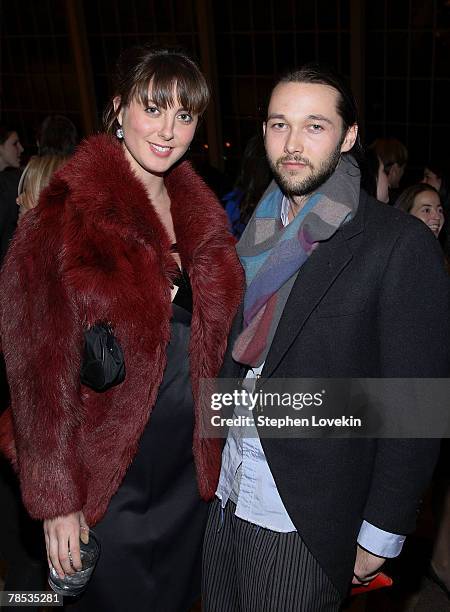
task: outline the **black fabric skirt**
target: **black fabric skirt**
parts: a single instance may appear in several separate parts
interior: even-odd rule
[[[67,610],[89,612],[141,612],[175,612],[188,610],[200,595],[202,546],[209,504],[201,500],[198,492],[192,448],[194,422],[193,405],[189,373],[188,349],[191,315],[189,311],[174,303],[170,345],[167,352],[167,365],[157,399],[147,426],[141,438],[138,452],[119,489],[112,499],[105,516],[94,528],[101,541],[102,550],[98,564],[87,589],[77,602],[67,606]]]

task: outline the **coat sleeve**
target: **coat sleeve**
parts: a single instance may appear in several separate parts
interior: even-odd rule
[[[62,247],[61,213],[57,207],[44,208],[40,206],[25,217],[8,253],[0,279],[1,335],[11,393],[11,404],[23,501],[30,515],[37,519],[46,519],[80,510],[85,500],[85,487],[78,436],[79,427],[83,418],[79,378],[83,333],[75,308],[63,285],[60,274]]]
[[[443,256],[437,241],[429,230],[415,222],[408,223],[395,245],[384,273],[379,303],[378,317],[380,348],[381,376],[389,378],[445,378],[449,376],[450,364],[449,350],[450,336],[449,279],[444,269]],[[438,456],[440,440],[436,439],[379,439],[370,490],[364,513],[365,520],[386,531],[399,534],[406,534],[414,530],[420,497],[429,482]]]

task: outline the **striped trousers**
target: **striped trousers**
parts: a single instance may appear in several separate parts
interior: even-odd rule
[[[340,608],[341,596],[307,548],[297,532],[279,533],[254,525],[235,516],[235,504],[229,501],[222,512],[220,501],[216,499],[211,508],[205,535],[203,566],[202,611],[207,612],[336,612]]]

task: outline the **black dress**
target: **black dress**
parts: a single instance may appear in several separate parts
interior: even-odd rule
[[[101,541],[102,551],[95,571],[87,589],[78,601],[68,607],[70,611],[97,612],[186,612],[200,596],[202,543],[209,505],[199,497],[192,449],[194,421],[193,404],[189,373],[188,349],[192,308],[192,296],[188,276],[184,274],[179,283],[179,289],[172,304],[171,339],[167,349],[167,364],[156,402],[139,444],[139,449],[118,491],[112,498],[105,516],[94,528]]]

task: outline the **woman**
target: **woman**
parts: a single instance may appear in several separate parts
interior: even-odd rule
[[[105,116],[107,134],[89,138],[55,176],[35,209],[27,214],[6,263],[1,290],[1,330],[12,394],[14,425],[24,503],[32,516],[43,519],[49,560],[61,576],[80,568],[79,541],[80,532],[93,524],[103,547],[90,585],[74,610],[187,610],[199,595],[201,550],[208,500],[214,496],[220,462],[220,441],[200,438],[200,379],[218,375],[230,325],[241,298],[242,275],[222,207],[188,163],[183,161],[209,97],[206,81],[194,63],[181,52],[142,47],[126,51],[119,60],[115,91]],[[124,353],[126,377],[123,383],[101,394],[79,384],[84,331],[99,322],[109,322]]]
[[[67,161],[68,157],[57,155],[46,155],[42,156],[35,156],[30,159],[21,176],[18,188],[18,195],[16,202],[19,207],[19,220],[21,220],[25,213],[37,206],[40,194],[44,188],[48,185],[52,176],[57,169]]]
[[[396,203],[396,207],[399,208],[423,221],[430,229],[437,239],[444,223],[444,216],[443,209],[439,195],[435,188],[430,185],[424,183],[420,183],[406,188],[399,197]]]

